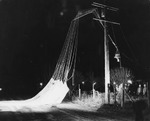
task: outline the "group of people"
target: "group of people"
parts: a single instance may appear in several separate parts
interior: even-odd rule
[[[146,96],[147,89],[147,85],[145,84],[142,86],[140,83],[137,89],[137,95],[141,96],[139,95]]]
[[[136,99],[133,103],[133,110],[135,114],[135,121],[145,121],[144,115],[143,112],[146,108],[148,105],[146,100],[144,100],[143,96],[146,97],[147,97],[148,91],[148,85],[146,84],[139,84],[137,90],[137,96],[139,97],[137,101]]]

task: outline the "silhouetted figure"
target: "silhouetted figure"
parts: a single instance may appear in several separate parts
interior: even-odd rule
[[[142,91],[142,88],[140,83],[139,86],[137,90],[137,94],[140,95],[141,95]]]
[[[138,100],[134,102],[133,103],[133,108],[135,115],[135,121],[144,121],[143,111],[146,107],[146,102],[143,100]]]
[[[146,84],[144,84],[143,91],[143,96],[146,96],[146,93],[147,89]]]

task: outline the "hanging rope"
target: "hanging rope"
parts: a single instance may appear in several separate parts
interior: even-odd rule
[[[76,61],[77,53],[78,39],[78,31],[76,31],[76,36],[75,41],[74,52],[72,56],[73,56],[72,59],[71,65],[73,63],[73,67],[72,74],[70,78],[68,80],[72,78],[72,85],[74,85],[74,79],[75,69]],[[78,30],[78,29],[79,28],[75,29]],[[68,69],[71,70],[71,69],[72,68]],[[77,23],[79,24],[79,22]],[[72,62],[74,61],[74,63]],[[78,21],[79,21],[79,20],[78,19]],[[78,26],[79,26],[80,25],[78,25]],[[71,66],[70,65],[70,67],[71,67]]]
[[[77,42],[78,40],[76,38],[77,34],[78,24],[79,23],[78,20],[74,20],[76,21],[72,21],[70,26],[69,29],[64,45],[57,63],[56,66],[54,73],[52,77],[55,79],[53,80],[57,80],[59,79],[63,81],[64,82],[66,80],[68,80],[68,74],[72,66],[72,63],[76,61],[73,60],[77,58],[75,58],[76,54],[75,54],[77,50]]]
[[[69,29],[64,45],[59,58],[57,63],[56,66],[53,76],[52,76],[54,80],[58,80],[59,79],[64,81],[66,80],[67,82],[68,78],[68,74],[72,68],[72,73],[70,78],[69,76],[69,79],[73,77],[75,72],[76,57],[77,53],[78,33],[79,17],[80,18],[89,14],[92,13],[98,18],[100,18],[99,13],[98,15],[97,9],[94,8],[94,9],[87,10],[78,12],[78,13],[74,19],[73,19],[69,28]],[[72,66],[73,64],[73,68]]]

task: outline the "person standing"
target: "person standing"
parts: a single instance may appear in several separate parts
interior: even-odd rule
[[[146,95],[147,88],[145,83],[143,86],[143,96],[147,96]]]
[[[141,85],[140,83],[137,90],[137,94],[140,95],[141,95],[142,89]]]

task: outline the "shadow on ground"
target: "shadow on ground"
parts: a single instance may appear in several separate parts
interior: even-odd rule
[[[62,106],[54,107],[51,108],[49,112],[43,113],[24,113],[16,112],[18,113],[10,112],[0,112],[0,121],[134,121],[134,114],[131,103],[129,103],[123,108],[119,107],[121,106],[113,105],[105,105],[101,106],[98,110],[94,111],[88,110],[88,109],[83,110],[82,108],[83,108],[82,106],[78,106],[78,108],[76,108],[76,105],[72,104],[66,104]],[[75,106],[72,106],[73,105]],[[72,107],[74,108],[71,108]]]

